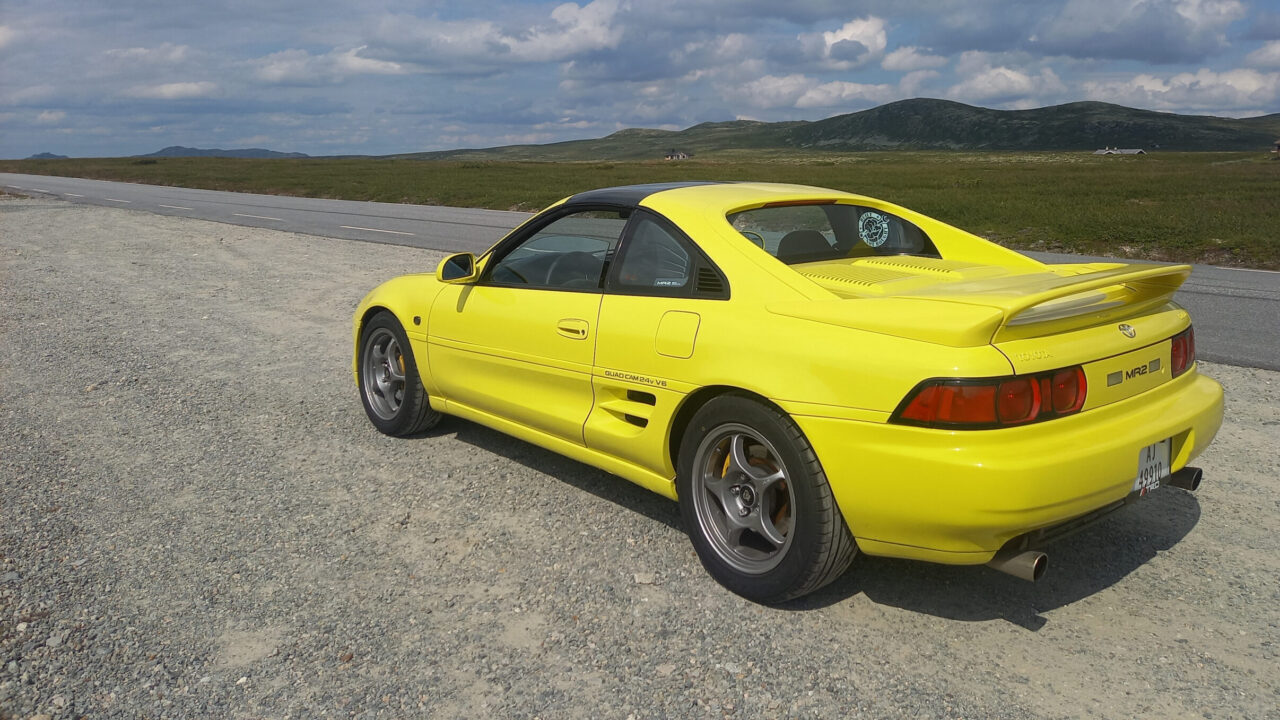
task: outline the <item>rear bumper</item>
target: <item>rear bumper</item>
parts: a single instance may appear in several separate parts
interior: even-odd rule
[[[1172,437],[1171,470],[1182,469],[1211,442],[1222,421],[1222,389],[1218,383],[1193,371],[1146,393],[1074,416],[1018,428],[959,432],[808,416],[794,417],[815,448],[842,512],[864,553],[956,564],[984,564],[1010,539],[1029,532],[1058,525],[1126,499],[1137,473],[1140,448]]]

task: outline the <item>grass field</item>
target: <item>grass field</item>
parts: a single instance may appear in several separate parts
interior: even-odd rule
[[[1280,163],[1264,153],[1154,153],[1146,156],[1102,157],[1084,153],[875,152],[815,155],[764,151],[715,154],[677,162],[560,163],[431,161],[391,158],[336,158],[252,160],[206,158],[47,160],[0,161],[0,171],[106,179],[188,187],[331,198],[534,211],[564,196],[592,188],[631,183],[701,179],[797,182],[856,192],[890,200],[1013,247],[1280,270]]]

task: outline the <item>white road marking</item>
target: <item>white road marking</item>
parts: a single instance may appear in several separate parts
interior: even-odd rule
[[[193,208],[181,206],[176,206],[160,204],[159,207],[171,209],[184,210],[192,210]]]
[[[250,218],[276,221],[280,221],[283,222],[283,220],[279,218],[246,214],[234,213],[232,214],[235,216]]]
[[[112,202],[130,204],[132,201],[110,198],[105,198],[104,196],[103,200]]]
[[[72,193],[63,193],[68,197],[84,197],[83,195]]]
[[[1242,268],[1220,268],[1223,269],[1235,270],[1247,272],[1265,273],[1280,274],[1280,271],[1268,270],[1264,269]]]
[[[386,230],[372,228],[353,226],[339,226],[340,228],[366,231],[407,236],[414,236],[414,233],[398,231]]]
[[[32,188],[32,191],[37,192],[45,193],[49,193],[50,191],[44,189],[36,188]]]

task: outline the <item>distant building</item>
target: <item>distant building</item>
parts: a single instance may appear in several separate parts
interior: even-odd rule
[[[1135,155],[1146,154],[1145,150],[1141,149],[1124,149],[1107,147],[1107,148],[1097,150],[1092,154],[1099,155]]]
[[[673,149],[665,154],[664,159],[668,161],[677,160],[686,160],[690,158],[689,154],[682,151],[678,151]]]
[[[1280,157],[1280,139],[1277,139],[1274,144],[1274,148],[1271,152],[1279,157]]]

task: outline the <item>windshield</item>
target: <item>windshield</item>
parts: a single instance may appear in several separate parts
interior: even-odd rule
[[[939,257],[937,250],[926,234],[912,223],[882,210],[856,205],[824,203],[771,206],[730,214],[727,219],[745,238],[786,264],[794,264],[850,258],[905,254]]]

